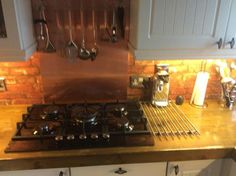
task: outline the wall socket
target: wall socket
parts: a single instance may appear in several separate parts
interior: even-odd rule
[[[148,88],[150,81],[150,77],[147,76],[133,75],[131,76],[130,77],[130,87],[133,88]]]
[[[2,92],[6,91],[6,89],[5,78],[1,77],[0,78],[0,92]]]

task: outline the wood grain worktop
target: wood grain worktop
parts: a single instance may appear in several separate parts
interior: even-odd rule
[[[27,105],[4,106],[0,106],[0,170],[8,170],[29,169],[44,168],[67,167],[96,165],[115,164],[134,163],[163,161],[186,160],[222,158],[229,158],[236,157],[235,151],[236,141],[236,110],[229,110],[220,106],[216,101],[208,101],[208,108],[202,109],[196,108],[186,103],[180,107],[200,132],[201,136],[183,137],[185,136],[171,138],[155,137],[155,145],[150,147],[120,147],[110,148],[88,149],[71,150],[61,151],[37,152],[9,153],[5,153],[3,152],[15,131],[16,122],[21,120],[21,114],[26,112]]]

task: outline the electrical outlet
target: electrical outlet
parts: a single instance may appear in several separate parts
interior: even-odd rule
[[[150,82],[150,77],[145,76],[133,75],[131,76],[130,77],[130,87],[133,88],[147,88],[148,86],[149,80]]]
[[[5,78],[1,77],[0,78],[0,91],[2,92],[6,91],[6,89]]]

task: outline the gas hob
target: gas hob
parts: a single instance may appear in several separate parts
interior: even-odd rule
[[[150,146],[154,145],[153,137],[148,127],[147,119],[144,114],[138,102],[120,102],[99,103],[88,103],[66,104],[38,104],[27,108],[28,113],[22,115],[22,121],[17,123],[16,133],[12,138],[4,152],[19,152],[36,151],[59,150],[105,147],[116,147],[139,146]]]

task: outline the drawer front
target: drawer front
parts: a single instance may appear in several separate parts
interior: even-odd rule
[[[0,176],[70,176],[69,171],[69,169],[67,168],[58,168],[56,169],[42,169],[28,170],[12,171],[8,171],[0,172]]]
[[[182,161],[172,162],[168,163],[167,176],[220,176],[221,170],[222,160],[218,159],[220,160],[204,160],[186,161]]]
[[[102,166],[82,167],[71,168],[71,176],[95,176],[93,175],[100,176],[117,176],[121,175],[128,176],[165,176],[166,168],[166,163],[164,162],[160,162],[162,163],[157,163],[133,164],[113,165]]]

